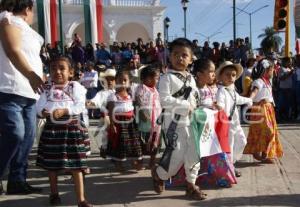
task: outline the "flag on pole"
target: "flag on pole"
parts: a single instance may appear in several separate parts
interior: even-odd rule
[[[90,43],[94,44],[96,43],[103,42],[103,7],[102,0],[85,0],[84,3],[84,9],[85,29],[85,37],[86,43]]]
[[[56,41],[58,41],[57,22],[57,1],[55,0],[37,0],[36,2],[37,6],[38,20],[38,30],[41,35],[45,38],[45,43],[50,43],[53,47]]]
[[[199,109],[194,111],[191,124],[192,129],[194,137],[196,149],[198,154],[201,158],[206,157],[220,153],[224,152],[226,153],[230,153],[229,138],[228,140],[229,132],[229,122],[226,113],[223,111],[212,110],[207,108]]]

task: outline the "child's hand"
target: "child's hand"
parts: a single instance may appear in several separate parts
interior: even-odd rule
[[[252,99],[250,99],[250,101],[246,104],[248,108],[252,107],[253,103]]]
[[[86,107],[95,107],[95,103],[91,101],[86,101]]]
[[[46,118],[50,116],[50,112],[46,109],[44,108],[41,113],[43,118]]]
[[[53,117],[54,119],[58,119],[65,115],[68,115],[68,110],[66,109],[57,109],[53,111]]]
[[[194,110],[194,108],[191,104],[189,107],[189,113],[187,114],[191,115]]]
[[[212,107],[210,108],[213,110],[219,110],[219,109],[216,103],[213,103]]]

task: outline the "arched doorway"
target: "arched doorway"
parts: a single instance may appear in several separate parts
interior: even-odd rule
[[[73,38],[75,33],[77,33],[80,37],[82,39],[82,43],[85,44],[85,27],[84,23],[80,23],[74,30],[72,34],[72,40]]]
[[[117,33],[116,40],[120,42],[120,41],[135,42],[138,38],[142,38],[145,42],[150,40],[150,37],[145,27],[137,23],[127,23],[120,27],[120,28]]]

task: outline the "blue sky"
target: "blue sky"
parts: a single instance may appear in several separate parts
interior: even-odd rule
[[[216,41],[228,43],[230,39],[233,39],[233,22],[231,21],[233,12],[232,9],[232,0],[190,0],[187,13],[187,37],[191,39],[198,39],[202,46],[206,38],[194,33],[201,33],[206,36],[210,36],[216,34],[215,36],[210,38],[210,42]],[[261,39],[257,38],[259,34],[263,33],[263,29],[267,26],[273,26],[274,4],[275,0],[236,0],[237,4],[237,7],[243,9],[248,12],[252,12],[261,7],[269,4],[269,6],[252,15],[252,28],[253,48],[259,47]],[[171,21],[169,29],[169,35],[171,39],[175,37],[183,36],[183,12],[181,4],[181,0],[161,0],[161,4],[167,7],[166,9],[165,16],[169,17]],[[241,13],[237,10],[237,37],[245,37],[250,35],[249,15]],[[294,22],[293,9],[291,9],[291,49],[294,54],[295,37]],[[291,0],[291,8],[294,4],[294,0]],[[284,37],[283,39],[283,45],[284,43]]]

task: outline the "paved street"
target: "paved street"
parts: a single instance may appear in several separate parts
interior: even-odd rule
[[[139,206],[139,207],[202,206],[209,206],[213,207],[218,206],[283,206],[296,207],[300,206],[300,129],[299,124],[288,124],[284,125],[280,125],[280,132],[285,154],[283,158],[274,164],[261,164],[253,161],[252,157],[244,155],[239,167],[242,173],[242,177],[238,179],[238,184],[229,189],[206,189],[205,191],[208,195],[208,199],[204,201],[188,201],[184,195],[184,187],[180,187],[169,189],[161,195],[156,195],[152,189],[152,183],[149,170],[142,171],[137,173],[130,170],[125,174],[120,174],[115,172],[112,164],[108,160],[99,159],[96,140],[92,141],[93,154],[91,155],[89,163],[91,168],[92,174],[88,175],[85,182],[86,192],[88,200],[96,206],[115,207],[121,206],[132,207]],[[31,207],[48,206],[48,202],[49,186],[47,180],[47,174],[34,166],[34,162],[36,147],[35,147],[30,160],[29,179],[30,183],[44,188],[42,195],[15,196],[8,196],[4,195],[0,196],[0,207]],[[76,200],[73,185],[69,175],[61,175],[59,182],[59,187],[63,204],[61,206],[76,206]]]

